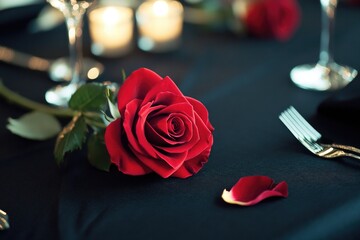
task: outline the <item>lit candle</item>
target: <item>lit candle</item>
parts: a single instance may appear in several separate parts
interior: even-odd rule
[[[134,24],[133,23],[133,12],[131,8],[120,6],[100,6],[96,8],[89,12],[89,26],[92,43],[91,48],[92,53],[96,55],[102,56],[113,57],[124,55],[130,51],[132,47],[133,31]]]
[[[162,52],[172,50],[178,46],[180,41],[183,23],[183,8],[180,2],[176,1],[158,0],[156,1],[147,1],[141,4],[137,10],[136,14],[136,18],[140,36],[138,40],[138,47],[145,51]]]

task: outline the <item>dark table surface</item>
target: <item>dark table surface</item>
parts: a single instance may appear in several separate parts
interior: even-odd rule
[[[230,33],[211,32],[194,26],[185,25],[181,48],[172,53],[160,54],[145,53],[135,48],[130,54],[124,57],[111,59],[97,58],[107,66],[101,80],[120,81],[122,68],[129,73],[140,67],[150,68],[163,76],[168,75],[176,82],[184,94],[198,99],[204,103],[209,110],[211,122],[215,128],[213,149],[209,161],[198,174],[188,179],[163,179],[155,175],[136,177],[125,176],[114,169],[107,173],[96,170],[87,163],[85,151],[78,151],[67,156],[67,166],[60,168],[56,166],[53,155],[54,139],[46,141],[29,141],[11,134],[5,127],[9,117],[16,118],[24,114],[25,110],[0,99],[0,207],[10,215],[11,229],[0,233],[0,239],[282,239],[360,239],[360,163],[350,159],[324,160],[310,154],[290,133],[278,119],[279,113],[291,104],[296,107],[318,130],[341,143],[360,146],[359,128],[360,124],[349,115],[326,115],[318,112],[318,105],[333,94],[341,94],[351,88],[356,94],[359,77],[345,89],[337,92],[316,92],[299,89],[290,82],[289,71],[298,64],[315,62],[318,58],[320,27],[320,6],[319,1],[300,1],[303,22],[292,39],[286,42],[245,37],[240,38]],[[0,44],[42,57],[57,58],[67,54],[66,31],[64,24],[47,32],[29,33],[20,22],[13,29],[9,22],[0,29]],[[285,199],[270,199],[252,207],[243,207],[228,205],[222,201],[221,194],[224,188],[228,189],[241,177],[249,175],[267,175],[278,181],[286,180],[289,186],[289,197]],[[360,70],[360,8],[341,5],[337,11],[335,35],[335,59]],[[32,99],[44,102],[44,91],[54,85],[45,74],[0,63],[0,77],[8,87]],[[85,29],[84,54],[89,56],[89,38]],[[6,14],[16,14],[14,10],[0,12],[0,17],[7,19]]]

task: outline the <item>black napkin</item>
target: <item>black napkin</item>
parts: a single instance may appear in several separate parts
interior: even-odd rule
[[[349,122],[354,122],[360,120],[360,78],[359,76],[343,89],[336,92],[330,97],[324,100],[318,107],[318,112],[323,115],[324,115]]]
[[[38,3],[34,4],[20,7],[16,7],[3,10],[0,11],[0,34],[17,31],[21,30],[26,28],[30,20],[34,19],[39,13],[46,3]]]

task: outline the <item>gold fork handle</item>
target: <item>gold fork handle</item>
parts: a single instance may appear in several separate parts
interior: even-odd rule
[[[336,148],[339,149],[346,150],[356,153],[360,154],[360,149],[359,149],[355,147],[346,145],[338,144],[332,143],[334,144],[322,144],[323,146]]]
[[[8,221],[8,217],[7,213],[0,209],[0,231],[3,230],[10,228],[9,222]]]
[[[359,156],[355,154],[349,153],[345,153],[344,155],[348,157],[353,157],[351,158],[359,159],[360,161],[360,156]]]

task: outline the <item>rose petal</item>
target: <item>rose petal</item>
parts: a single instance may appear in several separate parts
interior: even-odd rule
[[[174,140],[166,138],[163,136],[159,134],[159,132],[154,129],[152,125],[147,122],[145,128],[145,133],[150,142],[155,146],[172,145],[176,145],[178,142]]]
[[[136,123],[135,123],[133,127],[134,127],[133,131],[134,131],[136,135],[137,143],[138,144],[144,149],[144,153],[148,154],[152,157],[156,157],[156,151],[155,151],[153,146],[152,145],[148,140],[146,136],[145,129],[145,123],[146,125],[148,115],[153,111],[155,111],[162,107],[163,106],[159,106],[153,107],[151,106],[151,102],[148,103],[142,107],[138,113],[138,118]]]
[[[138,152],[143,152],[143,146],[138,143],[137,136],[134,135],[133,129],[135,124],[137,120],[137,115],[133,114],[137,112],[138,112],[141,102],[141,100],[135,99],[131,100],[126,106],[123,116],[123,127],[126,134],[127,140],[133,149]],[[153,156],[155,156],[155,153],[153,153]]]
[[[159,92],[156,96],[154,100],[152,100],[154,103],[154,105],[159,105],[170,106],[174,104],[185,103],[189,105],[189,103],[185,97],[181,95],[177,95],[173,93],[166,90],[165,92]],[[192,108],[191,109],[192,111]]]
[[[267,13],[265,5],[262,0],[261,2],[254,2],[256,3],[250,5],[248,9],[247,13],[245,17],[245,21],[247,26],[248,31],[252,34],[258,37],[270,37],[271,33],[270,28],[268,25],[269,23],[266,21],[268,17],[267,18]]]
[[[186,97],[190,104],[193,106],[194,110],[199,116],[207,126],[211,132],[214,131],[214,127],[211,124],[209,120],[209,115],[208,111],[204,105],[199,101],[195,99],[190,97]]]
[[[173,104],[169,106],[167,106],[160,110],[156,115],[168,115],[172,113],[180,113],[185,115],[192,119],[194,119],[194,112],[193,108],[189,103],[181,102],[179,103]]]
[[[213,142],[213,138],[211,130],[208,128],[202,120],[197,113],[195,113],[195,117],[196,123],[195,123],[197,127],[194,131],[194,141],[196,141],[196,144],[189,150],[188,157],[189,159],[193,158],[200,153],[210,146],[211,147]],[[192,139],[188,144],[192,143]]]
[[[146,95],[146,96],[144,99],[144,103],[155,100],[159,93],[164,92],[170,92],[175,95],[180,96],[184,96],[177,86],[176,85],[169,77],[165,77],[163,80],[158,82],[154,85],[152,87]]]
[[[262,1],[256,1],[249,6],[247,13],[245,17],[245,22],[247,26],[248,31],[255,36],[260,37],[273,37],[279,40],[283,41],[289,39],[297,28],[299,24],[300,16],[300,8],[295,0],[264,0]]]
[[[159,111],[155,114],[150,114],[147,122],[151,125],[154,130],[167,142],[170,144],[174,141],[174,144],[181,144],[190,141],[193,137],[193,129],[195,124],[195,117],[192,106],[187,103],[181,103],[177,104],[174,104],[170,106],[165,107]],[[185,128],[181,129],[182,134],[178,133],[179,135],[174,134],[174,132],[171,132],[172,127],[169,124],[173,118],[179,119],[184,125]]]
[[[119,171],[129,175],[143,175],[152,172],[152,171],[138,160],[137,157],[130,153],[128,151],[124,146],[122,139],[122,134],[123,130],[121,126],[121,120],[117,119],[109,124],[105,132],[105,140],[106,146],[112,162],[118,167]]]
[[[184,162],[187,157],[187,152],[175,153],[169,153],[163,154],[162,152],[158,151],[157,150],[157,154],[159,157],[158,163],[159,161],[163,161],[165,162],[174,169],[173,173],[175,171],[182,166]],[[148,166],[150,167],[154,166],[152,165],[153,166]],[[146,164],[145,161],[144,163]]]
[[[148,156],[138,155],[137,156],[142,163],[144,164],[153,171],[159,175],[164,178],[168,178],[169,177],[180,167],[181,167],[183,162],[186,157],[186,154],[180,154],[177,156],[173,154],[172,156],[167,156],[167,161],[172,161],[172,165],[177,167],[175,167],[175,168],[169,165],[170,164],[163,159],[159,158],[149,158]]]
[[[120,87],[118,95],[118,107],[121,114],[122,115],[126,105],[134,99],[143,99],[146,95],[158,82],[162,82],[162,77],[150,70],[145,68],[140,68],[132,73],[124,82],[122,86]]]
[[[287,40],[292,35],[294,31],[297,27],[299,23],[300,15],[300,10],[298,9],[297,2],[293,0],[277,0],[276,7],[271,8],[274,4],[274,0],[268,1],[267,2],[267,6],[269,10],[268,13],[269,20],[273,22],[272,29],[272,35],[276,38],[280,40]]]
[[[240,178],[236,184],[232,187],[230,191],[224,190],[222,196],[223,200],[228,203],[233,204],[244,206],[248,206],[256,204],[265,199],[271,197],[288,197],[288,187],[287,182],[283,181],[277,184],[274,183],[274,180],[266,176],[248,176]]]
[[[207,163],[211,151],[212,141],[212,135],[211,138],[211,144],[208,145],[211,146],[206,149],[201,153],[195,157],[184,162],[184,163],[177,171],[172,174],[173,177],[183,178],[187,178],[195,174],[200,171],[200,170],[206,162]]]
[[[183,136],[185,132],[185,124],[183,120],[183,119],[178,116],[171,116],[171,114],[167,121],[169,136],[174,139],[178,139],[178,138]]]
[[[164,146],[170,146],[182,144],[188,142],[193,136],[193,130],[194,120],[189,118],[185,115],[181,113],[171,113],[171,114],[163,116],[156,117],[147,122],[157,134],[161,138],[163,143],[168,143]],[[171,132],[173,127],[171,123],[173,119],[178,119],[182,128],[178,130],[182,133],[178,137]],[[157,146],[162,146],[161,144]]]

